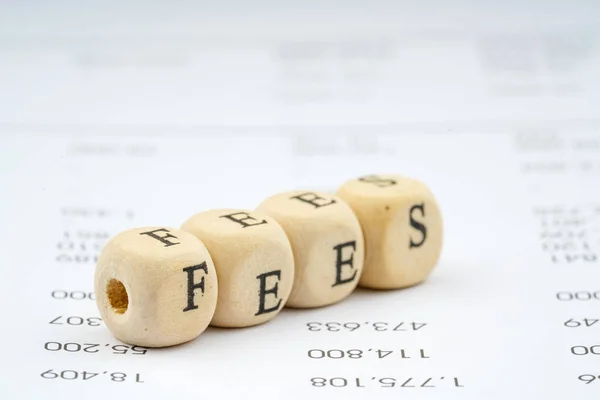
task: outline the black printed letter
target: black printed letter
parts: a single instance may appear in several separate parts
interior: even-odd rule
[[[275,276],[279,282],[281,275],[281,270],[276,270],[272,271],[258,275],[257,278],[260,282],[259,297],[259,307],[258,311],[255,316],[271,312],[276,311],[280,308],[282,301],[280,298],[276,305],[268,308],[265,307],[266,297],[267,294],[273,294],[277,300],[278,292],[278,283],[275,283],[270,289],[266,289],[266,281],[269,276]]]
[[[332,287],[343,284],[351,282],[356,278],[357,271],[355,270],[353,274],[349,277],[345,279],[342,279],[342,267],[345,265],[349,265],[353,270],[353,256],[356,249],[356,241],[352,241],[344,243],[338,245],[333,248],[337,252],[336,261],[336,280]],[[342,252],[345,247],[352,247],[352,252],[349,258],[346,259],[342,259]]]
[[[412,206],[410,210],[410,225],[422,233],[422,237],[421,241],[417,243],[413,242],[411,237],[410,242],[409,248],[420,247],[425,242],[427,229],[423,224],[413,219],[413,210],[420,210],[423,217],[425,216],[424,205],[423,203],[421,204]]]
[[[370,175],[359,178],[357,179],[362,182],[367,183],[373,184],[379,187],[386,187],[395,185],[397,184],[396,180],[383,178],[376,175]]]
[[[219,218],[226,218],[241,225],[243,229],[244,228],[257,225],[265,224],[268,222],[265,220],[258,220],[251,216],[245,212],[238,212],[232,214],[219,216]],[[248,220],[251,220],[251,222],[244,222]]]
[[[174,245],[180,244],[180,242],[170,242],[168,239],[170,238],[179,239],[170,233],[167,229],[162,228],[152,231],[151,231],[140,233],[140,235],[147,235],[165,244],[165,247],[168,247]],[[156,234],[158,232],[166,232],[166,235],[162,236],[160,236]]]
[[[330,205],[336,203],[336,200],[332,199],[329,201],[326,199],[317,195],[317,194],[310,192],[306,192],[290,198],[291,199],[296,199],[312,205],[317,208]]]
[[[187,306],[183,310],[184,312],[199,308],[194,301],[195,293],[195,289],[200,289],[203,294],[205,290],[205,280],[203,276],[198,283],[194,283],[194,271],[199,270],[203,270],[205,274],[208,274],[208,270],[206,262],[202,262],[201,264],[184,268],[183,267],[183,271],[187,273]]]

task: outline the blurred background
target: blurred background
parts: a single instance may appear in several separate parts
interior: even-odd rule
[[[60,132],[102,130],[103,135],[117,132],[100,126],[124,126],[150,133],[166,125],[172,133],[225,127],[256,127],[286,131],[299,127],[323,125],[343,127],[363,125],[441,131],[476,123],[507,125],[516,122],[583,122],[598,118],[600,79],[600,7],[596,1],[330,1],[128,1],[1,1],[0,5],[0,125],[25,130],[38,125],[59,127]]]

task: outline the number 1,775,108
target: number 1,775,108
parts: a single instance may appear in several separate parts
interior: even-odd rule
[[[349,378],[345,377],[330,377],[332,378],[318,377],[310,378],[310,385],[316,388],[330,387],[335,388],[365,388],[369,387],[388,388],[439,388],[444,387],[451,388],[460,388],[464,387],[459,378],[448,376],[436,377],[404,377],[400,378],[390,377],[353,377]]]

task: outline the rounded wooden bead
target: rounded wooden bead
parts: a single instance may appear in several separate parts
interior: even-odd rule
[[[214,261],[219,283],[219,292],[216,310],[210,325],[222,327],[247,327],[263,323],[275,317],[283,307],[290,293],[294,277],[294,262],[292,250],[288,239],[282,228],[274,219],[255,211],[232,209],[217,209],[199,213],[191,217],[182,225],[182,229],[193,234],[205,243]]]
[[[295,276],[291,294],[286,305],[290,307],[301,308],[319,307],[335,303],[345,298],[355,289],[362,271],[364,258],[364,244],[360,225],[350,207],[338,197],[319,192],[292,191],[277,194],[266,199],[256,209],[274,218],[284,229],[290,241],[294,253],[295,269]]]
[[[408,287],[419,283],[426,279],[437,263],[441,254],[443,239],[443,223],[440,209],[432,192],[423,183],[413,179],[396,175],[369,175],[345,182],[336,193],[352,207],[362,226],[365,239],[366,253],[365,265],[359,286],[380,289],[394,289]]]
[[[177,229],[161,227],[147,227],[124,231],[112,238],[101,251],[95,270],[95,290],[98,309],[108,329],[119,339],[130,344],[151,347],[162,347],[175,345],[189,341],[197,337],[207,328],[215,310],[218,295],[217,278],[212,259],[203,243],[192,234]]]

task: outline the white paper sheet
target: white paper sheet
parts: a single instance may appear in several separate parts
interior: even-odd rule
[[[314,137],[312,152],[298,145],[296,136],[282,134],[176,137],[63,137],[38,134],[3,137],[2,153],[3,208],[3,257],[2,280],[5,354],[2,363],[2,391],[9,397],[71,398],[85,393],[86,398],[132,395],[158,399],[170,396],[244,396],[252,398],[353,397],[474,399],[479,398],[596,398],[600,386],[598,329],[600,296],[598,254],[600,247],[599,135],[595,133],[561,134],[541,137],[535,134],[444,134],[368,135],[374,154],[356,155],[351,134]],[[437,194],[448,226],[442,260],[427,283],[407,290],[387,292],[359,290],[343,303],[317,310],[285,311],[267,325],[237,330],[210,329],[192,343],[169,349],[141,351],[120,344],[100,321],[91,294],[95,255],[109,236],[129,227],[159,224],[176,227],[190,214],[213,207],[252,207],[273,192],[301,187],[332,190],[345,179],[365,171],[399,171],[423,179]],[[337,154],[321,155],[316,149],[339,143]],[[110,380],[113,373],[127,374],[125,382]]]

